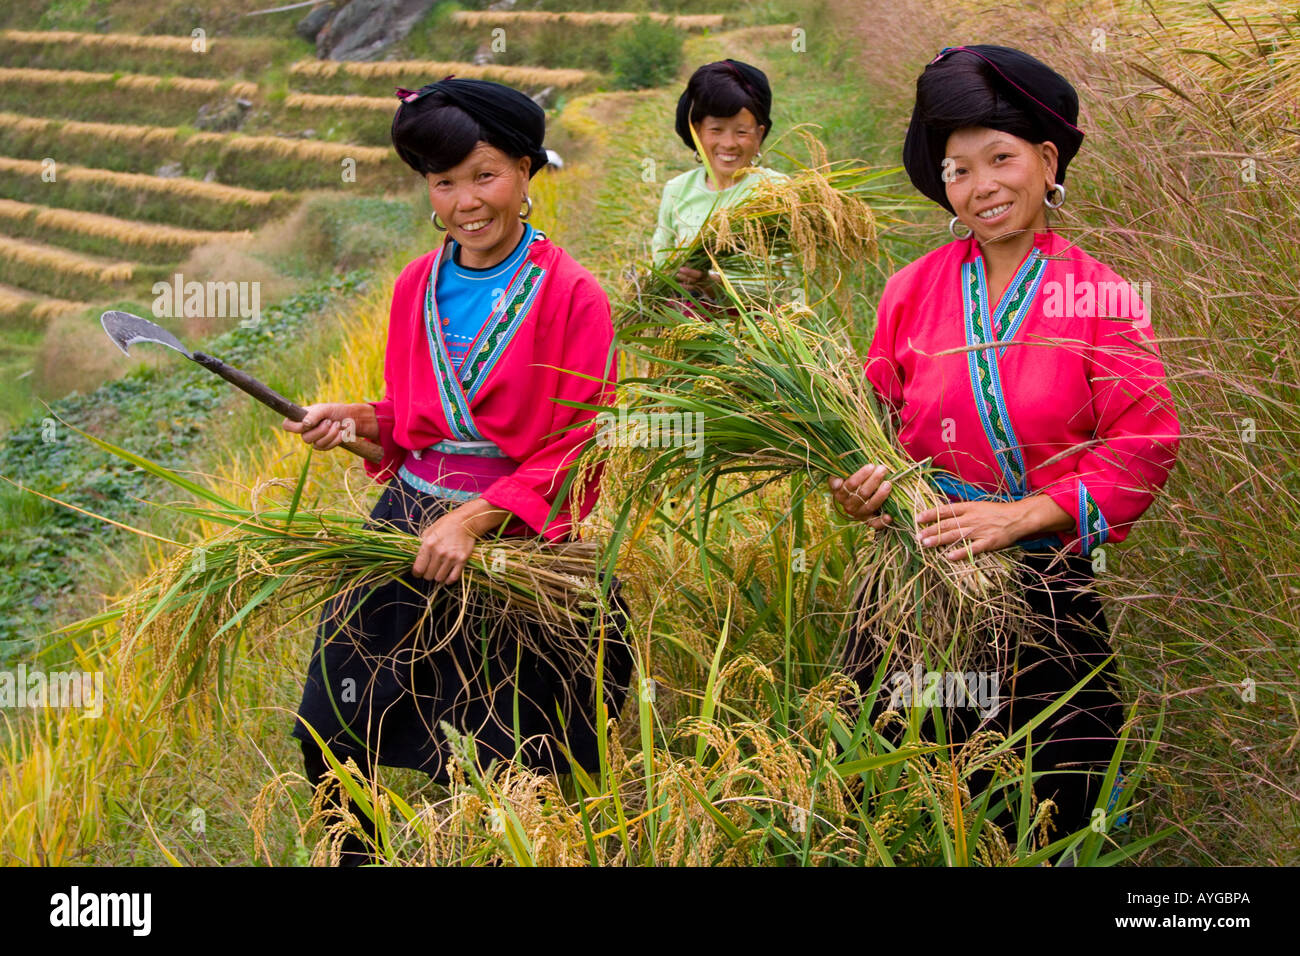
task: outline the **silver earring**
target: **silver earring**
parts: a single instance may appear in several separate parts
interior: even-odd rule
[[[751,165],[757,167],[762,156],[761,152],[757,152],[751,161]]]
[[[701,163],[702,159],[697,149],[693,154],[694,158],[697,163]]]
[[[1066,197],[1066,192],[1065,187],[1061,184],[1057,183],[1047,190],[1044,197],[1044,205],[1048,208],[1053,210],[1058,209],[1064,204]],[[1054,193],[1059,193],[1059,197],[1056,202],[1052,202],[1050,198]]]
[[[969,227],[965,227],[965,233],[958,233],[958,226],[962,225],[959,217],[953,216],[948,225],[948,229],[955,239],[960,240],[964,240],[969,238],[973,234],[973,230]]]
[[[526,205],[526,211],[520,211],[520,217],[521,221],[525,221],[529,219],[533,210],[533,204],[530,197],[529,198],[526,194],[523,201]]]
[[[435,229],[439,231],[446,231],[446,227],[438,218],[436,211],[431,214],[431,221]]]

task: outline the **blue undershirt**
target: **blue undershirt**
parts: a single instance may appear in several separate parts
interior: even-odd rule
[[[461,246],[455,240],[451,240],[449,253],[440,260],[435,289],[436,306],[443,322],[442,332],[451,360],[458,372],[469,348],[496,307],[514,275],[526,258],[529,244],[545,236],[524,222],[524,233],[514,250],[501,263],[482,269],[462,266],[457,260]]]

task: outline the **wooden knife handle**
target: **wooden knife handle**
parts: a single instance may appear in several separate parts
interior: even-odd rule
[[[195,352],[191,355],[196,362],[216,374],[259,401],[292,421],[300,421],[306,416],[306,410],[273,390],[248,374],[216,358],[200,352]],[[343,442],[342,447],[372,463],[379,464],[383,458],[383,450],[381,446],[364,438]]]

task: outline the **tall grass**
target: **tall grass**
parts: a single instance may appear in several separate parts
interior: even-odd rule
[[[1300,522],[1300,500],[1294,479],[1300,457],[1300,354],[1285,342],[1300,307],[1294,276],[1300,264],[1300,158],[1281,130],[1300,107],[1295,61],[1300,39],[1300,18],[1248,3],[1199,8],[1180,3],[1156,15],[1135,9],[1117,23],[1135,34],[1104,57],[1060,41],[1063,70],[1082,79],[1094,130],[1080,163],[1079,242],[1123,275],[1151,283],[1155,317],[1185,435],[1171,494],[1144,528],[1142,546],[1123,552],[1108,576],[1144,702],[1170,701],[1170,732],[1158,756],[1170,775],[1163,813],[1185,834],[1180,848],[1167,850],[1169,861],[1194,862],[1247,859],[1277,863],[1300,861],[1293,835],[1300,827],[1300,786],[1286,767],[1294,748],[1300,665],[1294,651],[1300,627],[1300,593],[1295,586],[1300,554],[1292,529]]]

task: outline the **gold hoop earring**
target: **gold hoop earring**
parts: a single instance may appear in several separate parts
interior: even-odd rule
[[[436,211],[434,211],[431,216],[432,225],[439,231],[446,231],[446,227],[438,218]]]
[[[1044,205],[1049,209],[1058,209],[1064,204],[1066,197],[1066,192],[1065,187],[1061,184],[1057,183],[1047,190],[1044,196]],[[1059,197],[1056,202],[1052,202],[1050,198],[1054,193],[1058,193]]]
[[[953,216],[948,225],[948,229],[955,239],[960,240],[968,239],[973,234],[973,230],[966,225],[964,234],[958,232],[958,226],[963,225],[959,217]]]
[[[526,211],[521,211],[519,217],[522,222],[528,220],[532,213],[533,209],[533,204],[531,198],[525,194],[524,199],[526,206]]]

